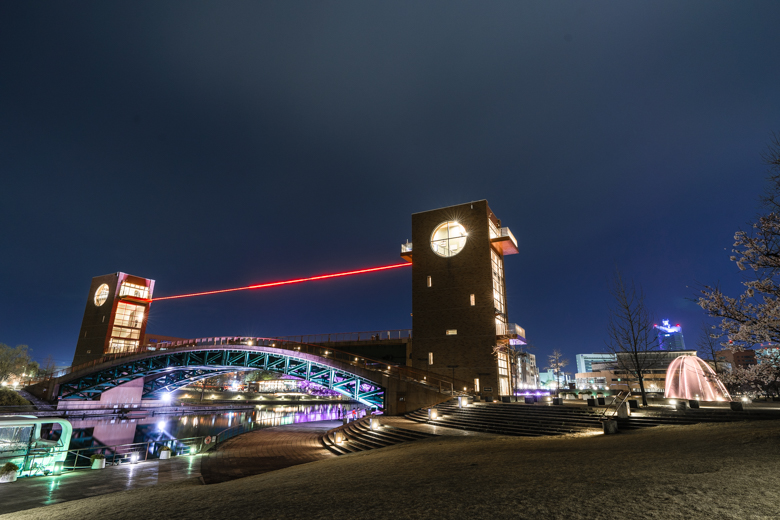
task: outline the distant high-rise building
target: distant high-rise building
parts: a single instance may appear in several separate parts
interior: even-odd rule
[[[656,331],[659,350],[676,351],[686,350],[683,335],[681,331],[681,326],[678,324],[671,326],[669,320],[663,320],[661,325],[654,325],[654,330]]]
[[[610,363],[616,360],[615,354],[609,353],[594,353],[592,354],[577,354],[576,357],[577,373],[586,373],[593,372],[593,363]]]

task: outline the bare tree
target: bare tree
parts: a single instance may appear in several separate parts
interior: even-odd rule
[[[719,374],[723,372],[723,368],[718,366],[717,352],[723,349],[722,348],[718,340],[721,335],[714,332],[712,326],[706,323],[702,323],[700,331],[700,335],[697,341],[697,345],[704,354],[712,359],[714,366],[715,373]]]
[[[38,369],[40,374],[48,376],[54,373],[56,369],[56,364],[54,360],[53,356],[49,355],[42,361],[42,366]]]
[[[609,351],[615,354],[616,358],[615,367],[623,371],[638,380],[643,405],[647,407],[647,400],[644,379],[649,370],[659,364],[659,357],[653,351],[657,344],[652,318],[645,305],[643,291],[635,285],[632,280],[629,285],[624,281],[620,272],[616,270],[613,281],[610,287],[610,292],[614,299],[614,304],[609,310],[608,334],[609,338],[606,344]],[[629,389],[631,392],[631,380],[627,377]]]
[[[547,370],[552,370],[557,382],[556,394],[557,396],[561,385],[561,378],[563,374],[563,368],[568,365],[569,361],[562,358],[562,353],[556,349],[548,357],[548,365]]]

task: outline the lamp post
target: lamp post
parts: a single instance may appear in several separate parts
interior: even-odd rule
[[[447,368],[451,368],[452,370],[452,393],[454,394],[455,374],[455,369],[459,367],[459,365],[447,365]]]

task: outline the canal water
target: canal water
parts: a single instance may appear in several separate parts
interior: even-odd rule
[[[242,425],[254,428],[260,428],[315,421],[338,420],[357,406],[352,403],[333,402],[320,404],[263,404],[251,409],[176,416],[159,414],[128,418],[100,417],[79,419],[69,418],[74,428],[69,449],[79,449],[101,446],[111,446],[152,441],[156,442],[206,436],[213,436],[227,429]]]

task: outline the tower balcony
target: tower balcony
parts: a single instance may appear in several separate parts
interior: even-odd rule
[[[525,344],[526,340],[526,333],[524,328],[515,323],[510,323],[496,322],[496,335],[504,339],[518,340]]]
[[[401,257],[405,260],[411,263],[412,261],[412,243],[408,241],[405,243],[401,244]]]
[[[503,255],[518,254],[518,244],[516,239],[508,227],[501,227],[491,234],[491,243],[497,250],[501,251]],[[495,232],[496,236],[492,236]]]

